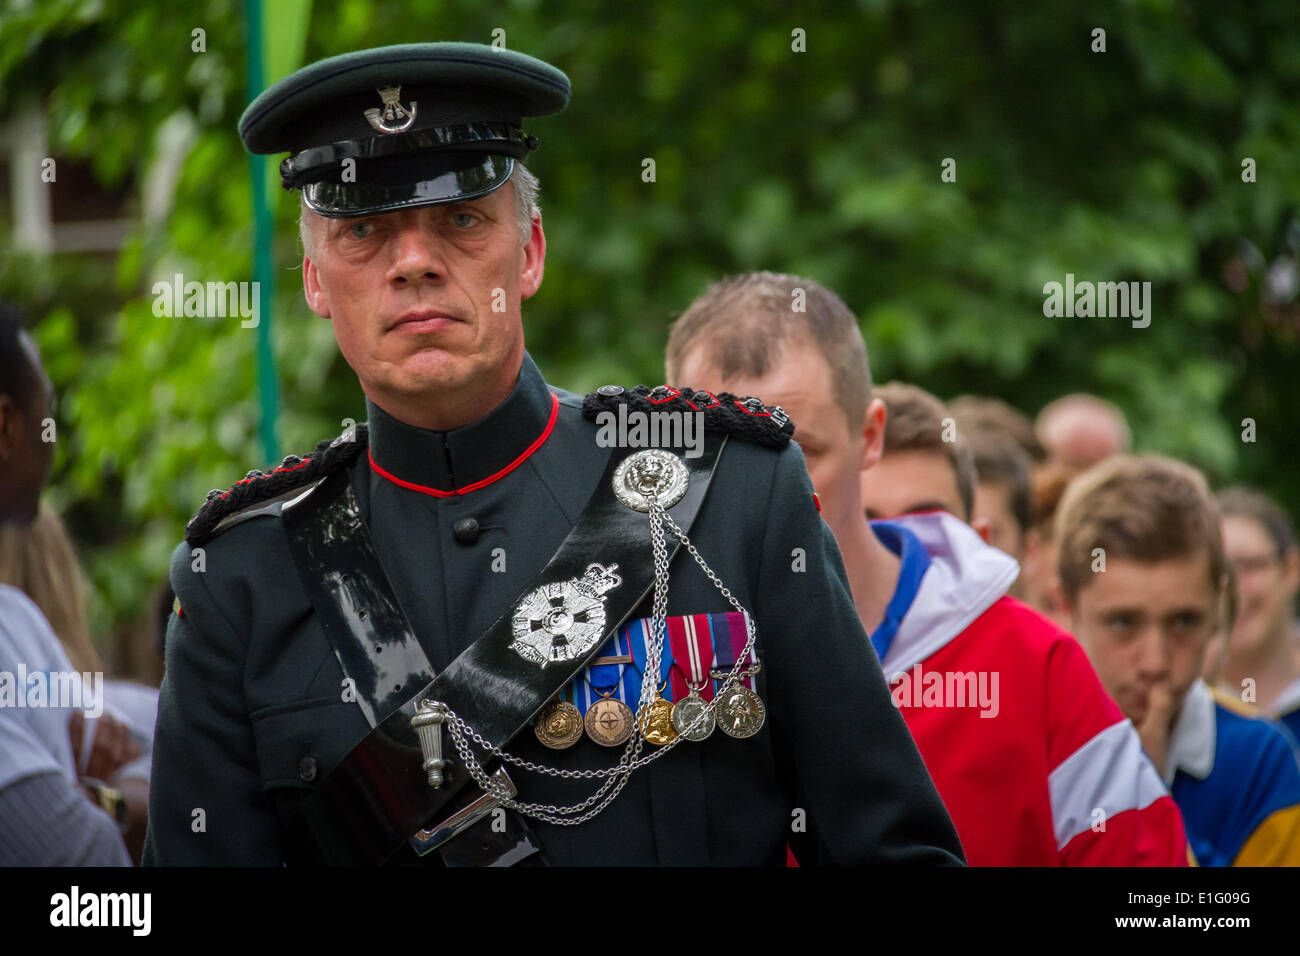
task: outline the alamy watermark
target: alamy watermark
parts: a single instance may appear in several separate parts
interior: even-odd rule
[[[46,708],[83,710],[87,717],[96,718],[103,714],[103,688],[104,676],[102,672],[51,671],[37,670],[29,672],[25,664],[20,662],[16,672],[0,670],[0,708]]]
[[[660,448],[685,448],[685,458],[698,458],[703,454],[705,421],[703,412],[629,410],[626,405],[619,404],[617,411],[605,410],[598,413],[596,419],[598,430],[596,441],[599,447]]]
[[[88,927],[92,928],[111,927],[130,928],[134,936],[149,936],[151,931],[151,892],[81,892],[79,885],[72,885],[68,893],[57,893],[51,896],[50,926],[65,928]]]
[[[1053,281],[1045,283],[1043,287],[1044,300],[1043,313],[1046,317],[1110,317],[1131,318],[1132,328],[1147,328],[1151,321],[1151,282],[1075,282],[1074,273],[1067,273],[1064,284]]]
[[[996,671],[926,671],[919,662],[909,671],[897,672],[889,678],[893,703],[896,707],[937,708],[978,708],[981,718],[995,718],[1000,711],[999,689],[1000,673]]]
[[[260,321],[260,282],[210,282],[185,281],[182,274],[176,273],[172,282],[156,281],[151,288],[154,296],[153,313],[159,317],[198,317],[213,318],[240,317],[244,328],[257,327]]]

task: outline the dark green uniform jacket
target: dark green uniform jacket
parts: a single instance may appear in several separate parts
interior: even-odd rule
[[[882,670],[856,615],[838,550],[816,507],[802,454],[792,442],[779,451],[732,438],[689,537],[756,622],[761,670],[757,684],[769,718],[757,736],[736,740],[718,731],[702,744],[687,743],[636,774],[604,813],[577,827],[531,822],[552,864],[784,864],[786,846],[805,822],[821,838],[801,854],[805,864],[953,863],[962,859],[958,838],[884,681]],[[278,514],[235,523],[205,543],[204,571],[194,572],[191,546],[183,541],[172,556],[171,579],[182,609],[170,622],[153,764],[147,864],[281,864],[281,820],[370,730],[358,703],[344,701],[344,675],[302,585]],[[368,403],[370,447],[349,465],[352,484],[390,582],[433,667],[441,670],[520,597],[574,525],[612,451],[596,442],[597,426],[581,415],[582,398],[548,386],[526,354],[516,387],[504,403],[477,422],[443,433],[412,427]],[[672,562],[668,615],[727,612],[731,607],[683,549]],[[548,751],[526,730],[506,749],[552,767],[609,767],[618,754],[584,739],[567,751]],[[594,783],[561,781],[511,769],[524,801],[578,803],[593,791]],[[476,518],[482,533],[469,545],[456,540],[452,524],[464,517]],[[554,393],[560,403],[554,425],[541,443],[551,417]],[[648,597],[632,616],[650,616]]]

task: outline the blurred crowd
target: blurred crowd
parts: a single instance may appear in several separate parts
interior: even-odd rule
[[[1265,494],[1246,487],[1211,488],[1193,465],[1137,450],[1123,412],[1098,395],[1066,394],[1031,415],[998,398],[966,394],[943,401],[915,383],[874,384],[857,319],[833,292],[806,278],[757,272],[716,282],[676,320],[666,346],[666,380],[674,386],[758,396],[790,413],[821,513],[838,540],[846,578],[863,624],[973,865],[1300,864],[1300,631],[1295,620],[1300,558],[1289,515]],[[156,685],[106,678],[87,624],[87,588],[72,542],[58,515],[40,503],[53,448],[42,434],[54,392],[18,312],[0,309],[0,864],[125,865],[139,860],[146,824]],[[81,700],[54,699],[52,678],[43,704],[32,700],[34,674],[70,674]],[[969,673],[979,701],[951,699]],[[171,602],[169,591],[160,598],[158,647]]]

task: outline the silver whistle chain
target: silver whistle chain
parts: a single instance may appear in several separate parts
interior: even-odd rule
[[[757,635],[750,615],[703,559],[686,534],[662,506],[656,489],[647,493],[655,577],[652,611],[652,639],[648,643],[640,700],[631,735],[615,766],[598,770],[564,770],[542,765],[514,756],[487,741],[449,707],[444,718],[454,747],[467,771],[483,791],[503,806],[531,818],[562,826],[580,825],[598,815],[621,791],[632,774],[668,753],[687,738],[686,733],[712,718],[716,705],[738,682],[752,672],[742,673],[742,665],[749,659]],[[747,642],[720,689],[683,732],[653,752],[641,756],[651,705],[658,696],[658,683],[665,637],[669,578],[665,526],[677,538],[732,607],[743,614],[747,630]],[[606,779],[584,802],[569,806],[522,802],[489,777],[470,740],[488,755],[528,771],[564,779]]]

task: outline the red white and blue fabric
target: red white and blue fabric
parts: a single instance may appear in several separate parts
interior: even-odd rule
[[[958,831],[968,862],[974,865],[1146,865],[1179,866],[1188,864],[1187,842],[1180,812],[1142,748],[1139,735],[1104,689],[1075,638],[1038,613],[1004,594],[1020,570],[1013,558],[985,544],[969,526],[947,513],[929,512],[871,524],[878,537],[908,565],[910,551],[923,550],[927,564],[883,654],[882,665],[901,712]],[[997,675],[997,708],[943,705],[901,690],[920,673],[954,674]]]

